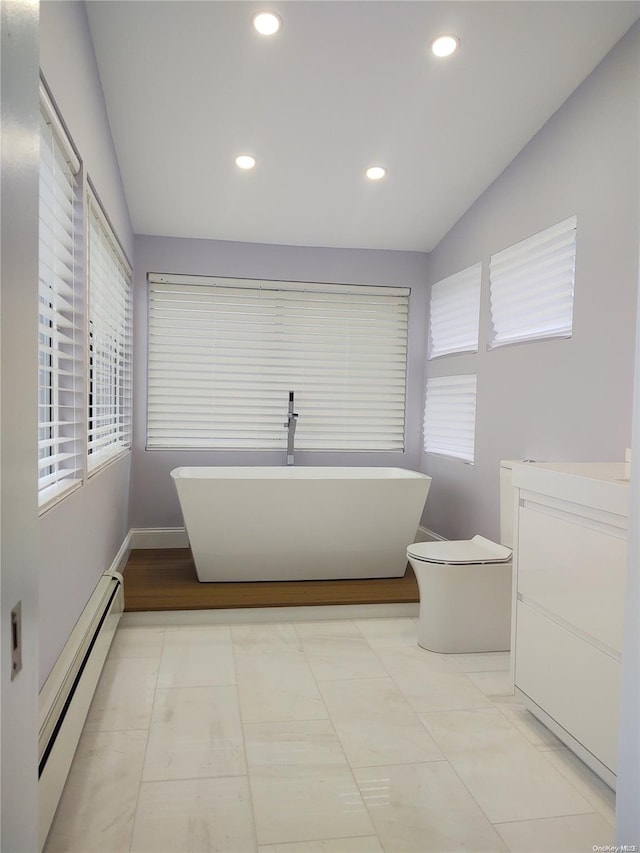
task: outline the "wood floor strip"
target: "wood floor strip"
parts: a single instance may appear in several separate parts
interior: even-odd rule
[[[125,612],[294,606],[352,604],[408,603],[419,601],[417,582],[410,566],[402,578],[290,581],[273,581],[230,583],[202,583],[198,581],[190,549],[136,549],[132,551],[124,572]]]

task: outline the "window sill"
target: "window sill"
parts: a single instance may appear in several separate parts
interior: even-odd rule
[[[422,450],[427,455],[434,456],[443,459],[461,463],[467,465],[473,466],[475,464],[475,460],[471,460],[441,452],[430,450]]]
[[[88,471],[87,476],[89,480],[104,470],[128,455],[131,455],[131,448],[124,448],[103,458],[97,457],[99,461],[97,461]]]
[[[39,503],[38,514],[39,517],[43,515],[60,504],[63,500],[76,491],[83,485],[83,479],[73,481],[62,490],[59,489],[55,486],[51,486],[44,490],[39,495],[39,502],[42,497],[42,502]]]

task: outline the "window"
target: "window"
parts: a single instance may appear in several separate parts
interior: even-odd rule
[[[39,504],[41,508],[56,501],[82,482],[84,447],[83,423],[84,417],[83,305],[81,277],[78,273],[82,233],[78,179],[80,163],[45,88],[41,87],[39,205],[39,314],[38,337],[39,378],[38,405],[38,478]]]
[[[493,348],[517,342],[560,337],[571,337],[572,325],[577,220],[574,216],[492,256],[490,263],[490,293],[492,328],[489,347]]]
[[[443,355],[462,352],[477,352],[478,344],[481,280],[482,263],[477,263],[433,285],[431,290],[429,324],[429,341],[428,358],[432,359]]]
[[[456,376],[436,377],[427,379],[424,425],[424,451],[461,459],[472,464],[474,460],[476,404],[476,391],[477,379],[476,375],[460,375]]]
[[[108,223],[94,194],[90,193],[88,199],[88,265],[89,299],[88,365],[89,369],[88,396],[88,467],[90,472],[130,448],[131,428],[131,272],[112,229]]]
[[[403,451],[409,289],[400,288],[278,282],[184,276],[149,275],[149,347],[147,448],[206,448],[285,449],[288,391],[295,391],[295,409],[299,414],[296,435],[296,449]]]

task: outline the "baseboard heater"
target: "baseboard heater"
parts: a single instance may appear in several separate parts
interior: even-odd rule
[[[110,572],[102,576],[40,693],[39,764],[39,823],[40,851],[43,847],[60,799],[101,671],[123,610],[123,578],[119,572]]]

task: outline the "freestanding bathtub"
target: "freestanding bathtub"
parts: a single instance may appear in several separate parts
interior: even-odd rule
[[[396,577],[404,575],[407,563],[406,548],[414,539],[431,483],[430,476],[400,468],[314,467],[185,467],[172,470],[199,581],[237,581]]]

